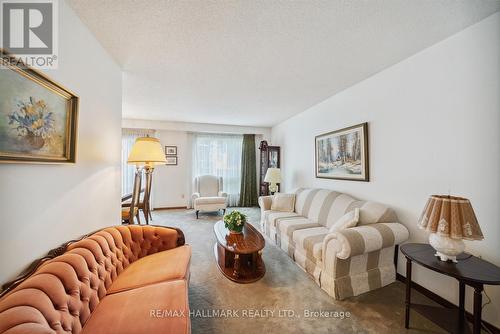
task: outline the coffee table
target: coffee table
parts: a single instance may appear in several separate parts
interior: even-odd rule
[[[251,224],[246,223],[241,234],[231,234],[225,226],[223,221],[218,221],[214,226],[214,231],[217,241],[214,247],[214,251],[217,264],[220,270],[225,277],[237,283],[249,283],[257,281],[265,275],[265,265],[262,258],[262,251],[265,245],[265,241],[261,233],[254,228]]]

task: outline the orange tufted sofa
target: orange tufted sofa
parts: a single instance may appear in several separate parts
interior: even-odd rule
[[[186,333],[190,332],[188,296],[189,266],[191,254],[190,246],[184,244],[184,235],[179,229],[156,226],[124,225],[103,229],[75,241],[70,242],[50,252],[48,256],[33,264],[27,273],[9,285],[5,285],[0,298],[0,334],[20,334],[79,333],[87,334]]]

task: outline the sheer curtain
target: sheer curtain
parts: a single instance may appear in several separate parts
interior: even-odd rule
[[[148,136],[152,137],[156,134],[154,130],[140,129],[122,129],[122,154],[121,158],[122,180],[122,196],[126,194],[130,194],[132,192],[134,179],[135,167],[136,166],[127,164],[127,160],[131,150],[136,138]],[[144,184],[144,178],[141,183]]]
[[[224,190],[228,195],[229,206],[238,206],[239,202],[241,181],[241,167],[242,147],[243,135],[201,134],[196,133],[192,135],[192,164],[193,168],[192,173],[193,178],[197,176],[209,174],[219,176],[223,178],[223,182]]]

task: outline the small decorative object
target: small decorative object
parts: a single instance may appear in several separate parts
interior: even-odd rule
[[[443,261],[450,260],[457,263],[456,257],[465,250],[465,245],[463,240],[481,240],[484,238],[471,204],[469,200],[465,198],[446,195],[432,195],[429,199],[418,222],[419,228],[424,229],[430,232],[429,239],[430,244],[436,251],[436,255]]]
[[[269,167],[272,168],[279,168],[279,150],[269,150]]]
[[[177,156],[166,156],[166,165],[177,165],[178,163],[178,161]]]
[[[76,159],[76,148],[78,101],[78,97],[40,73],[25,66],[11,57],[4,54],[0,59],[0,162],[12,162],[21,163],[32,162],[55,163],[74,163]]]
[[[268,168],[280,168],[280,146],[271,146],[265,141],[261,141],[259,147],[260,153],[259,176],[259,196],[266,196],[270,194],[269,188],[269,184],[266,182],[264,180]]]
[[[246,216],[238,211],[232,211],[224,216],[224,226],[231,232],[229,233],[238,234],[242,233],[243,228],[245,223],[246,223]]]
[[[368,123],[363,123],[357,125],[320,135],[315,137],[316,178],[322,178],[361,181],[369,181],[368,127]]]
[[[176,156],[177,154],[177,146],[165,146],[165,155],[170,156]]]
[[[273,194],[278,191],[278,185],[281,181],[281,177],[280,168],[268,168],[265,177],[264,181],[269,183],[269,190],[271,194]]]

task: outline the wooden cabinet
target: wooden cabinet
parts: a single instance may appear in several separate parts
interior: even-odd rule
[[[260,174],[259,185],[259,196],[265,196],[269,195],[268,183],[264,182],[264,179],[268,168],[280,168],[280,146],[269,146],[267,141],[261,141],[259,149],[260,151],[260,166],[259,170]],[[278,188],[279,190],[279,183]]]

